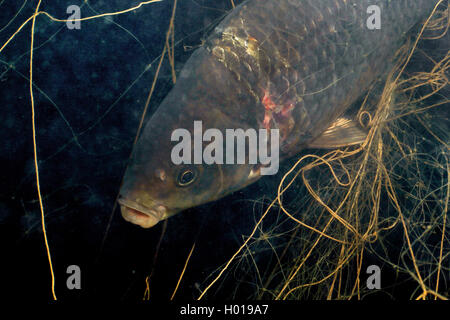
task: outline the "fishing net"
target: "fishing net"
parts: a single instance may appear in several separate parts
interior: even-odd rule
[[[397,53],[397,63],[386,78],[380,79],[348,113],[369,133],[363,145],[333,150],[308,150],[284,162],[278,175],[262,179],[253,185],[219,201],[189,210],[149,230],[142,230],[122,220],[115,204],[122,177],[137,133],[175,83],[177,75],[192,51],[201,46],[208,33],[239,1],[188,1],[159,2],[119,1],[98,2],[84,1],[60,1],[56,4],[38,1],[0,2],[0,70],[3,135],[1,158],[3,172],[0,193],[0,228],[5,257],[4,274],[12,275],[4,281],[11,295],[69,299],[162,300],[182,298],[205,299],[354,299],[381,298],[444,299],[449,297],[449,163],[448,74],[449,62],[448,9],[441,5],[428,20],[425,29],[419,28]],[[74,264],[82,269],[82,290],[67,290],[67,267]],[[78,5],[82,14],[79,29],[66,26],[68,5]],[[379,270],[379,289],[375,279]]]

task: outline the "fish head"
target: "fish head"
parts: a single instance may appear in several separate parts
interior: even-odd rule
[[[120,205],[123,218],[127,221],[138,225],[144,228],[149,228],[166,219],[186,209],[219,199],[234,191],[242,188],[256,180],[259,176],[252,177],[252,165],[241,164],[237,165],[215,164],[183,164],[175,165],[170,159],[171,153],[164,145],[164,139],[151,135],[140,140],[136,146],[134,154],[125,174],[118,201]]]
[[[231,165],[223,164],[188,163],[176,164],[172,160],[172,151],[177,142],[172,141],[172,132],[183,127],[194,138],[194,121],[202,120],[204,130],[217,127],[222,133],[227,128],[234,128],[234,121],[223,115],[221,111],[230,96],[225,84],[230,80],[224,77],[220,64],[200,54],[196,54],[186,64],[175,85],[162,102],[155,113],[146,124],[134,148],[125,173],[118,200],[123,218],[128,221],[146,228],[152,227],[160,221],[168,218],[183,210],[218,199],[234,191],[242,188],[256,179],[251,175],[254,165],[244,164]],[[194,155],[194,142],[190,153]],[[208,143],[202,142],[202,150]]]
[[[146,228],[152,227],[160,221],[168,218],[188,208],[193,207],[217,198],[217,194],[220,193],[220,182],[222,178],[217,166],[191,165],[173,165],[168,161],[159,161],[150,156],[144,163],[145,157],[140,157],[130,165],[126,172],[120,194],[119,201],[123,218],[128,221]]]

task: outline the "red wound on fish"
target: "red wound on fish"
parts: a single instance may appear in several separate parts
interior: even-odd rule
[[[293,120],[291,117],[291,112],[295,107],[294,103],[289,102],[285,104],[279,105],[274,102],[273,98],[270,94],[268,90],[264,90],[264,95],[261,101],[265,109],[265,113],[263,121],[263,127],[269,130],[271,127],[271,122],[273,121],[277,124],[277,128],[281,129],[281,138],[283,141],[292,125]]]

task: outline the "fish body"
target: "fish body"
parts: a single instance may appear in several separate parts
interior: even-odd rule
[[[187,208],[218,199],[259,179],[258,167],[253,164],[173,164],[171,153],[174,146],[171,135],[174,130],[184,128],[194,134],[194,121],[201,120],[204,128],[216,128],[224,132],[229,128],[279,129],[280,159],[292,156],[308,146],[327,145],[319,139],[353,103],[390,67],[396,52],[404,42],[405,34],[416,24],[424,20],[431,12],[437,1],[428,0],[248,0],[235,8],[213,31],[203,46],[196,50],[185,64],[174,86],[145,127],[136,145],[121,188],[119,201],[124,219],[144,227],[149,227]],[[379,28],[370,28],[368,20],[378,11],[380,20]],[[345,144],[358,141],[349,136]]]

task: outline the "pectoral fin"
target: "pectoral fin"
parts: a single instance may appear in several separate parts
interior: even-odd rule
[[[335,148],[349,146],[353,145],[360,144],[366,139],[367,133],[362,130],[356,122],[347,118],[338,118],[323,134],[308,144],[308,147],[313,148]]]

